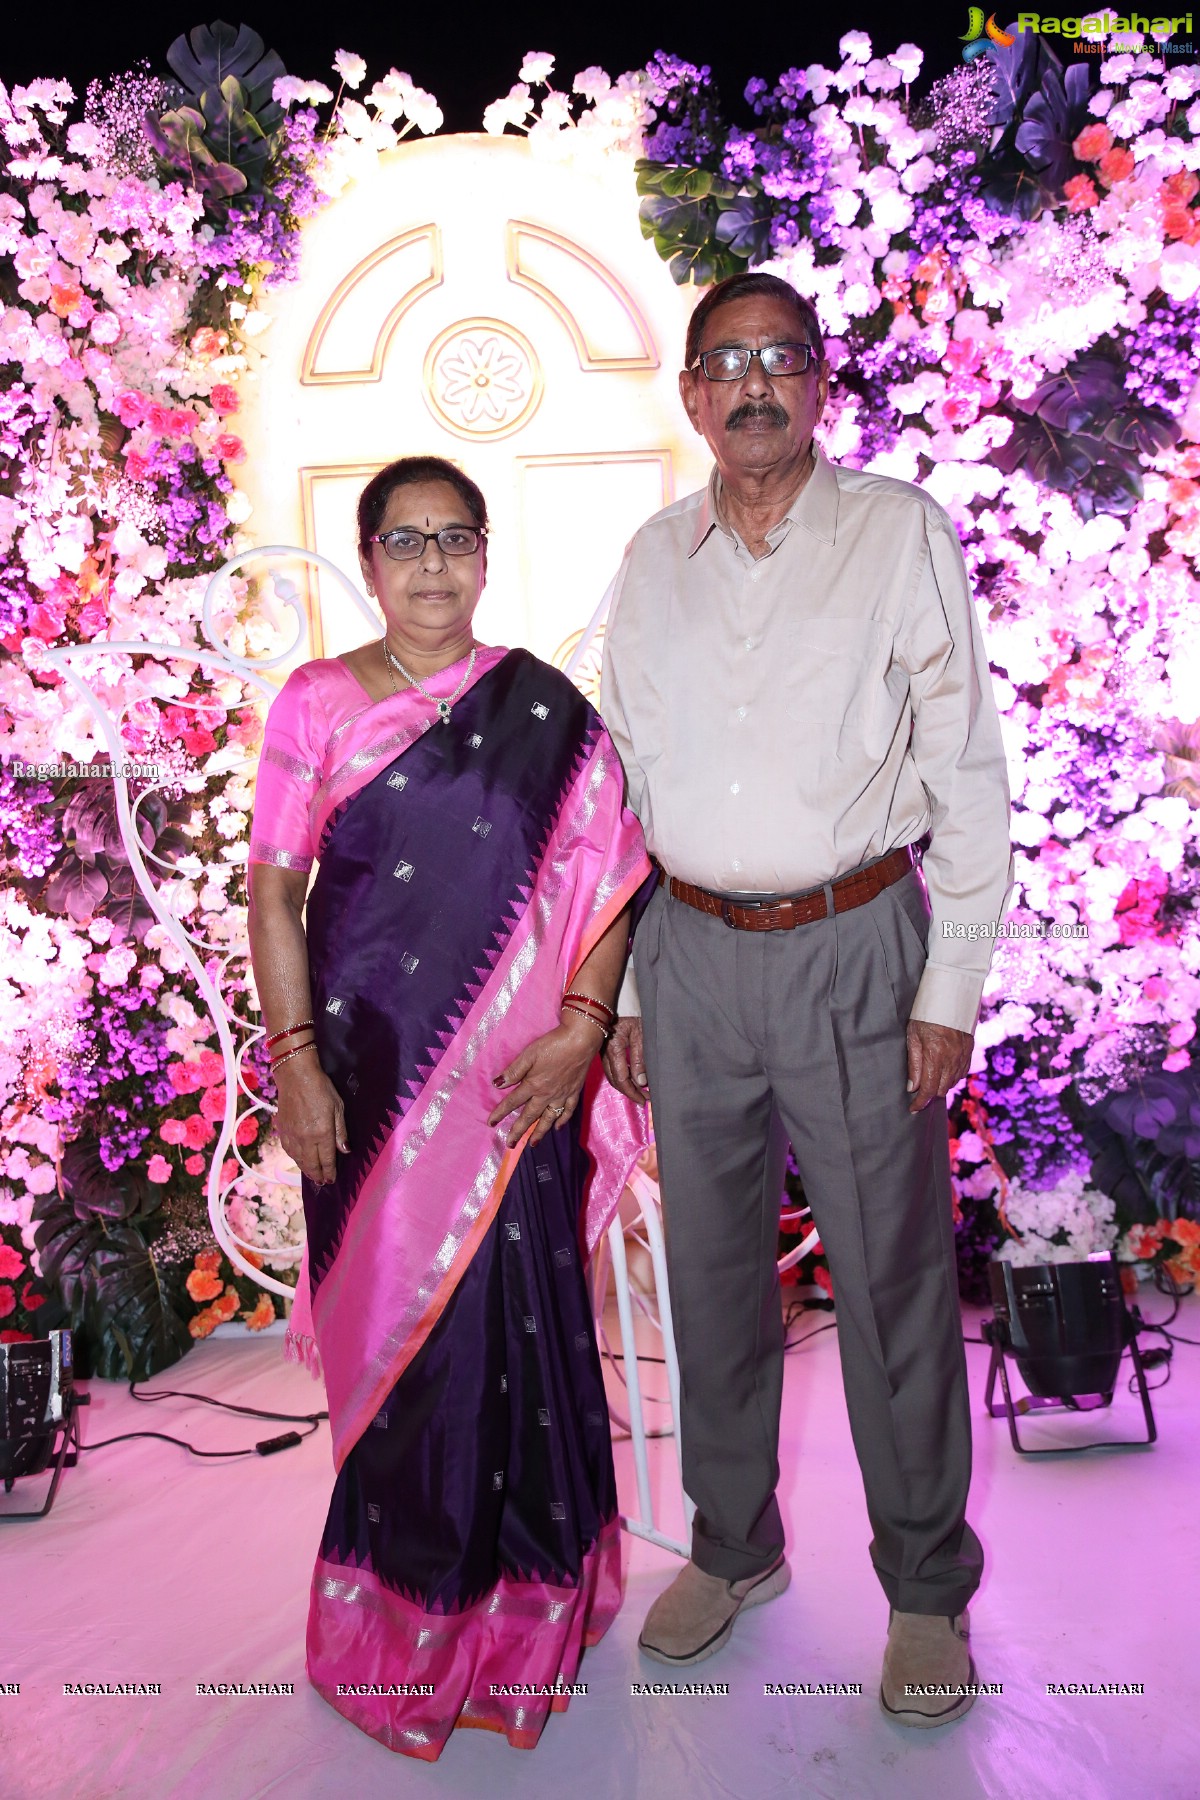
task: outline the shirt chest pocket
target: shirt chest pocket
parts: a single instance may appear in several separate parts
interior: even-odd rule
[[[837,727],[866,723],[882,696],[890,653],[890,637],[879,623],[859,617],[825,615],[817,618],[790,621],[787,636],[787,664],[785,675],[789,697],[797,719]]]

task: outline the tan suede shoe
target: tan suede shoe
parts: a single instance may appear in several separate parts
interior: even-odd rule
[[[639,1649],[656,1661],[676,1666],[698,1663],[717,1653],[728,1640],[739,1611],[762,1604],[784,1592],[790,1583],[790,1567],[782,1557],[770,1570],[734,1583],[707,1574],[690,1561],[651,1607],[639,1639]]]
[[[898,1612],[892,1609],[883,1667],[880,1702],[885,1714],[899,1724],[919,1728],[935,1728],[963,1716],[974,1704],[977,1679],[968,1644],[969,1622],[966,1611],[954,1618]]]

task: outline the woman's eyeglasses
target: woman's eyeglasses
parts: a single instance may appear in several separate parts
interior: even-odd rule
[[[441,551],[447,556],[468,556],[474,554],[487,534],[483,528],[449,526],[435,532],[424,532],[411,528],[396,528],[373,536],[369,542],[380,543],[388,559],[398,561],[413,560],[423,556],[427,543],[436,540]]]

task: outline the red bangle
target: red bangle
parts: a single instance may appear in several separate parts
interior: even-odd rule
[[[613,1009],[593,996],[574,990],[569,990],[564,996],[564,1001],[578,1002],[595,1009],[605,1017],[610,1025],[615,1024],[617,1015]]]
[[[574,1003],[564,999],[560,1010],[569,1010],[596,1026],[601,1032],[604,1041],[606,1044],[612,1032],[612,1027]]]
[[[272,1072],[294,1057],[311,1048],[317,1048],[315,1040],[310,1040],[309,1042],[285,1052],[272,1060],[270,1065]]]
[[[276,1044],[304,1029],[314,1028],[314,1021],[310,1019],[276,1033],[266,1039],[265,1048],[269,1050]]]

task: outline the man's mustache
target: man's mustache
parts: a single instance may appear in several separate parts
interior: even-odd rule
[[[764,402],[756,403],[747,401],[739,405],[731,412],[726,421],[726,430],[735,430],[752,419],[763,419],[781,428],[786,428],[790,422],[787,413],[777,402]]]

